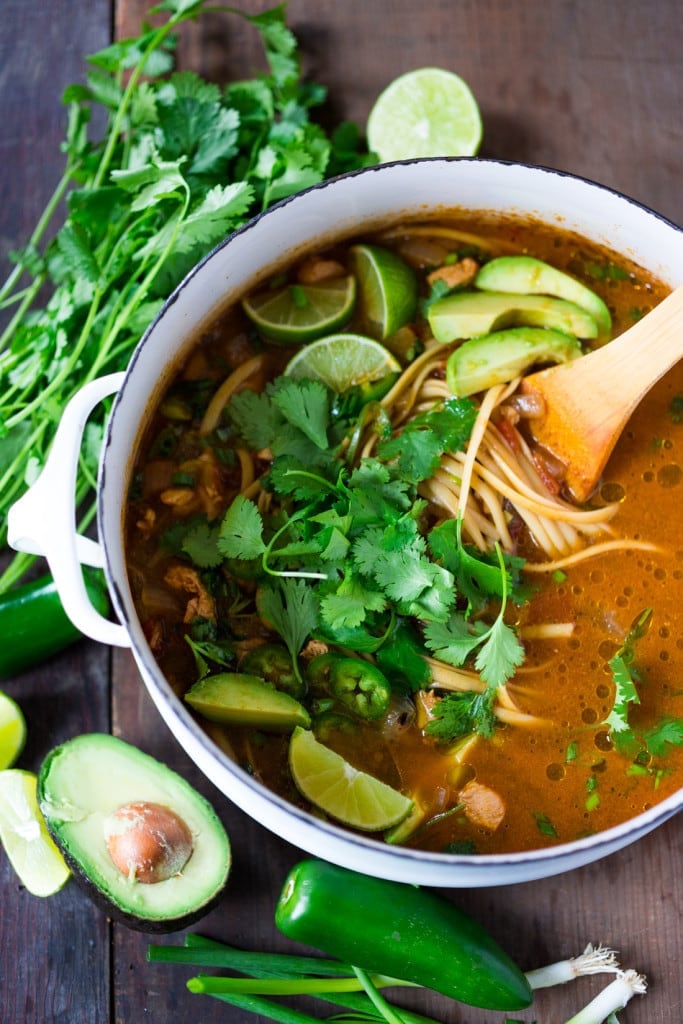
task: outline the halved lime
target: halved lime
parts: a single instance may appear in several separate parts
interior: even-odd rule
[[[390,828],[406,817],[413,805],[410,799],[373,776],[356,769],[338,754],[317,741],[312,732],[297,726],[292,736],[289,749],[289,763],[293,779],[300,793],[313,804],[338,821],[362,831],[376,831]]]
[[[297,352],[286,366],[285,374],[297,379],[308,378],[322,381],[331,390],[340,393],[355,385],[376,381],[390,373],[400,371],[400,365],[394,356],[382,345],[374,339],[356,333],[339,333],[329,335],[311,343]]]
[[[37,776],[33,773],[17,769],[8,769],[0,772],[0,839],[10,862],[25,888],[35,896],[48,896],[59,890],[66,882],[70,874],[68,866],[49,834],[36,798]]]
[[[367,136],[369,148],[377,154],[382,162],[423,157],[450,156],[472,156],[478,151],[482,136],[482,122],[478,105],[468,85],[456,73],[433,67],[427,67],[405,73],[391,82],[375,101],[367,121]]]
[[[242,305],[247,316],[268,339],[290,344],[301,343],[312,340],[345,324],[352,314],[356,297],[356,281],[353,274],[315,284],[287,284],[279,287],[262,290],[244,299]]]
[[[392,250],[376,245],[360,244],[351,247],[353,266],[358,280],[363,310],[369,332],[381,341],[387,338],[414,318],[418,299],[417,278],[412,268]]]
[[[16,760],[24,747],[26,736],[26,723],[23,713],[17,703],[5,693],[0,690],[0,770],[9,768]]]

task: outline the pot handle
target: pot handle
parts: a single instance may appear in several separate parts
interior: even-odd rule
[[[96,611],[89,600],[80,568],[82,563],[102,569],[104,565],[104,553],[99,543],[76,533],[75,499],[77,466],[83,432],[90,413],[101,400],[120,390],[125,373],[115,373],[94,380],[79,390],[66,405],[47,459],[39,476],[26,493],[12,505],[8,514],[8,543],[15,550],[46,557],[66,614],[83,634],[104,644],[122,647],[130,647],[130,639],[124,626],[110,621]]]

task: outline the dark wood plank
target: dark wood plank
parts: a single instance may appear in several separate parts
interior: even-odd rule
[[[5,0],[0,31],[0,101],[3,111],[0,138],[0,267],[5,274],[7,253],[26,239],[62,174],[64,158],[59,148],[66,124],[66,110],[59,101],[67,84],[83,79],[83,53],[94,52],[109,41],[111,29],[108,0],[94,0],[80,9],[76,18],[70,0],[54,0],[48,7],[39,0]],[[49,900],[31,897],[21,888],[5,857],[0,854],[0,1020],[5,1024],[105,1024],[109,1019],[110,991],[109,979],[110,933],[108,921],[73,883]],[[51,746],[85,731],[110,729],[109,652],[85,641],[39,669],[0,685],[20,703],[28,722],[28,742],[18,767],[36,771]]]

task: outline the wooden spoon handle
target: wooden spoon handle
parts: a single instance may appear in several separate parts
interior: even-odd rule
[[[571,368],[572,386],[580,390],[586,388],[590,399],[583,398],[590,414],[594,415],[603,430],[609,429],[609,423],[615,431],[622,427],[642,397],[683,355],[683,286],[679,286],[649,313],[611,343],[570,364]]]
[[[531,424],[536,441],[551,451],[567,468],[566,483],[576,499],[582,502],[591,493],[623,428],[637,405],[654,384],[683,356],[683,286],[679,286],[650,313],[612,342],[586,356],[529,376],[522,383],[522,390],[542,396],[545,408],[544,416]]]

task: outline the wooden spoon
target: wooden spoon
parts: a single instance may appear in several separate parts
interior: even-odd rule
[[[576,360],[531,375],[522,380],[521,391],[542,397],[545,411],[529,422],[535,439],[567,466],[565,482],[577,502],[584,502],[592,492],[624,426],[637,405],[654,384],[683,356],[683,285],[677,288],[652,311],[612,342]]]

